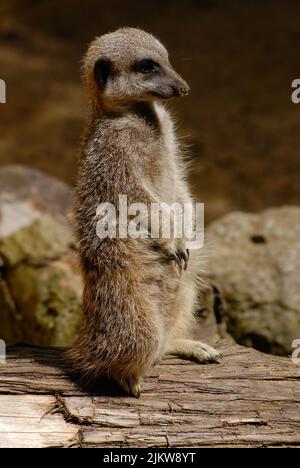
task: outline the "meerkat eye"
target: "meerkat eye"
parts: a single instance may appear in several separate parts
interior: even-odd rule
[[[143,74],[150,73],[159,72],[160,65],[158,63],[151,59],[144,59],[140,61],[138,61],[134,64],[134,68],[136,72],[145,73]]]
[[[105,59],[100,59],[95,63],[94,68],[94,78],[96,82],[96,83],[100,88],[104,88],[108,80],[108,79],[112,72],[112,64],[109,60]]]

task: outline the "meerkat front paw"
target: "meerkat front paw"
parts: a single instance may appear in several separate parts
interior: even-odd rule
[[[181,249],[183,250],[178,250],[175,252],[170,253],[170,259],[175,261],[175,262],[178,266],[180,272],[182,272],[182,269],[187,270],[189,258],[189,250],[187,249]]]
[[[180,274],[183,270],[187,270],[190,254],[189,250],[185,247],[185,243],[181,241],[177,240],[176,242],[168,242],[164,241],[159,243],[154,243],[153,246],[155,250],[161,250],[163,254],[168,261],[175,262],[175,264],[179,269]]]
[[[185,243],[182,239],[177,239],[172,246],[169,251],[169,257],[171,261],[175,261],[175,263],[178,267],[181,274],[182,270],[187,270],[190,254],[188,249],[186,248]]]
[[[171,348],[166,354],[176,355],[183,358],[195,361],[199,363],[219,362],[222,357],[220,353],[210,346],[202,342],[198,341],[178,339],[173,342]]]

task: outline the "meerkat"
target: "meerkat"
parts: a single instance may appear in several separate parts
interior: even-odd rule
[[[175,133],[173,121],[163,103],[175,97],[186,96],[190,86],[172,69],[166,48],[154,36],[139,29],[123,28],[97,38],[90,46],[83,62],[83,75],[90,103],[90,117],[83,143],[77,188],[77,202],[74,214],[84,285],[82,322],[79,337],[69,352],[74,368],[83,378],[96,380],[106,375],[118,382],[128,394],[138,397],[142,380],[147,371],[166,354],[176,355],[202,363],[219,360],[220,354],[209,345],[190,339],[196,305],[198,260],[196,251],[188,252],[183,239],[167,239],[99,238],[96,234],[96,209],[99,204],[109,202],[118,206],[119,194],[126,194],[129,203],[168,203],[192,201],[187,182],[184,159]]]

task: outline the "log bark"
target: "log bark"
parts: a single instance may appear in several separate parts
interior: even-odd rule
[[[0,447],[213,447],[257,447],[300,446],[300,368],[289,359],[265,355],[249,348],[244,348],[234,344],[223,343],[219,348],[224,356],[221,364],[201,365],[170,357],[151,370],[144,383],[142,396],[139,400],[122,395],[117,387],[106,382],[99,382],[97,388],[84,389],[69,376],[63,358],[63,350],[55,348],[36,348],[24,346],[12,347],[8,349],[6,364],[0,365]]]

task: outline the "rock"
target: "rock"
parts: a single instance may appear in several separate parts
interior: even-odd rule
[[[67,346],[72,343],[78,333],[82,300],[82,284],[79,269],[74,237],[67,218],[72,199],[70,187],[37,171],[18,166],[0,168],[0,337],[8,343],[21,342],[39,345]]]
[[[65,218],[67,215],[72,205],[72,191],[68,185],[52,177],[48,176],[37,170],[18,165],[11,165],[0,168],[0,193],[1,201],[9,199],[15,200],[21,202],[27,201],[38,211],[44,212]]]
[[[29,215],[27,220],[20,224],[18,219],[18,229],[10,232],[11,233],[0,238],[0,255],[2,259],[7,267],[14,267],[21,263],[27,263],[39,265],[46,262],[59,257],[71,246],[75,247],[74,239],[70,228],[65,222],[59,221],[50,215],[44,215],[40,214],[35,220],[33,216]],[[12,212],[18,203],[10,202],[9,205]],[[5,217],[2,221],[4,226],[3,230],[5,230]]]
[[[300,207],[280,207],[266,210],[261,214],[232,213],[213,223],[207,230],[207,243],[210,247],[208,266],[209,276],[221,289],[226,305],[222,310],[223,318],[227,324],[228,330],[238,343],[256,348],[261,351],[281,355],[289,355],[293,349],[291,345],[294,339],[300,339]]]
[[[225,323],[222,319],[221,313],[223,304],[223,299],[216,285],[211,282],[208,282],[202,285],[201,293],[198,299],[198,308],[195,315],[196,319],[193,330],[193,339],[203,341],[215,346],[222,340],[227,343],[235,343],[234,339],[229,334]]]

